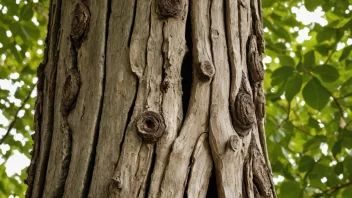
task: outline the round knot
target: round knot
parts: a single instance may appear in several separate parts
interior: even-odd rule
[[[180,14],[183,9],[183,0],[158,0],[158,11],[159,15],[163,18],[176,17]]]
[[[90,19],[90,13],[88,7],[84,4],[80,2],[78,4],[77,2],[73,15],[74,15],[71,24],[71,36],[73,40],[79,43],[80,43],[86,34],[87,31],[89,27]]]
[[[72,68],[74,69],[70,69],[67,76],[63,86],[63,91],[61,103],[61,112],[64,116],[68,114],[74,106],[75,103],[79,93],[80,87],[80,75],[76,68]]]
[[[204,81],[208,81],[213,77],[215,73],[215,69],[213,65],[208,61],[204,61],[200,63],[199,63],[197,68],[197,72],[200,79],[200,80]]]
[[[121,187],[122,189],[122,183],[120,177],[113,177],[111,181],[111,184],[115,187],[120,189]]]
[[[228,141],[228,146],[232,151],[236,151],[237,149],[238,144],[239,140],[238,136],[237,135],[234,135],[230,136],[230,137]]]
[[[163,117],[158,113],[151,111],[146,111],[139,115],[136,122],[137,130],[138,135],[142,137],[145,141],[150,142],[154,142],[156,141],[162,136],[165,129],[165,123]]]
[[[249,94],[240,91],[237,96],[235,102],[235,108],[233,112],[232,110],[234,124],[237,129],[238,134],[243,137],[249,133],[249,129],[251,128],[253,123],[255,122],[254,111],[254,105],[251,97]]]
[[[256,36],[252,35],[250,38],[249,46],[248,51],[248,66],[250,73],[251,79],[254,83],[263,81],[264,77],[264,70],[262,61],[258,51],[257,45],[257,41]]]

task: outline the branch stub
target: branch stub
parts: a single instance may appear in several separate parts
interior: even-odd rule
[[[231,150],[235,152],[237,149],[237,145],[239,141],[239,140],[238,136],[234,135],[230,136],[230,137],[228,141],[228,146]]]
[[[251,130],[252,125],[255,121],[254,113],[254,105],[251,96],[247,93],[240,91],[237,96],[235,102],[235,106],[234,104],[235,109],[232,111],[233,117],[234,125],[237,129],[237,133],[242,137],[248,135],[250,128]]]
[[[155,142],[162,136],[165,129],[165,123],[163,117],[158,113],[151,111],[146,111],[139,115],[136,122],[137,131],[138,135],[148,142]]]
[[[74,106],[75,103],[79,93],[80,87],[80,75],[77,69],[70,69],[67,77],[66,78],[63,88],[63,91],[61,103],[61,113],[64,115],[68,115],[68,114]]]
[[[208,81],[213,77],[215,73],[215,69],[212,63],[208,61],[203,61],[197,65],[197,72],[200,79],[200,80],[204,81]]]
[[[76,5],[73,15],[73,18],[71,24],[71,36],[73,40],[77,43],[81,43],[82,40],[85,36],[88,30],[90,21],[90,12],[88,7],[84,4],[80,2],[79,1]]]
[[[165,18],[175,17],[179,16],[181,12],[183,9],[183,0],[158,0],[158,15],[159,13],[160,17]]]

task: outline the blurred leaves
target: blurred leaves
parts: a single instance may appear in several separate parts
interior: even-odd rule
[[[264,87],[266,91],[267,107],[267,118],[266,127],[268,150],[275,179],[278,197],[334,197],[339,198],[350,197],[352,190],[352,113],[352,34],[352,0],[341,1],[337,0],[282,0],[278,1],[270,0],[263,0],[263,13],[266,47],[264,62],[266,67]]]
[[[48,19],[48,7],[49,1],[40,0],[36,1],[8,0],[0,0],[0,139],[2,143],[0,147],[0,197],[9,197],[10,195],[23,197],[27,187],[23,182],[26,177],[26,170],[25,166],[28,165],[28,161],[24,161],[15,166],[23,166],[23,170],[19,172],[11,172],[10,169],[6,169],[6,164],[11,162],[18,155],[29,158],[32,147],[32,140],[30,135],[33,131],[33,112],[35,100],[35,90],[31,95],[31,89],[35,86],[36,80],[36,69],[43,57],[44,40],[46,35],[46,26]],[[7,132],[9,128],[13,128],[8,133]]]

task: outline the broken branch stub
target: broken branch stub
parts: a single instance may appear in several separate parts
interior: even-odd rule
[[[236,98],[235,105],[235,109],[232,111],[234,126],[238,134],[242,137],[247,136],[254,122],[255,122],[254,111],[254,105],[251,96],[247,93],[240,90]]]
[[[71,24],[71,37],[75,42],[75,44],[80,44],[87,33],[89,28],[90,18],[90,13],[89,9],[86,5],[81,2],[78,2],[75,7],[75,9],[73,15],[74,15]]]
[[[164,118],[158,113],[151,111],[148,111],[141,113],[137,119],[136,123],[137,131],[138,135],[148,142],[155,142],[162,136],[165,129],[165,125]]]
[[[77,98],[79,93],[81,80],[80,79],[80,75],[76,68],[73,68],[69,70],[68,75],[66,78],[63,88],[63,94],[61,100],[61,112],[63,116],[67,116],[72,109],[73,109]]]
[[[200,80],[204,81],[208,81],[213,77],[215,73],[215,69],[212,63],[208,61],[203,61],[197,65],[197,73],[200,79]]]
[[[183,0],[158,0],[158,14],[163,18],[175,17],[179,16],[184,6]]]

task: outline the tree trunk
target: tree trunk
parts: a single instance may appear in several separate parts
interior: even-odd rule
[[[85,0],[77,1],[51,0],[50,15],[46,44],[45,59],[38,69],[38,96],[35,112],[35,128],[33,156],[28,172],[26,197],[120,197],[124,198],[143,197],[266,197],[276,197],[266,149],[264,126],[265,122],[265,100],[263,92],[263,65],[261,60],[264,49],[260,0]]]

